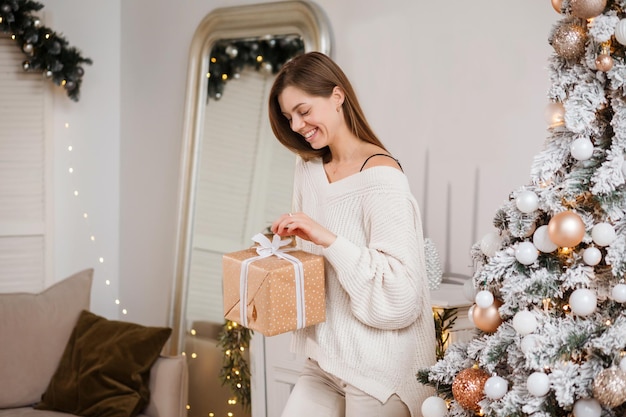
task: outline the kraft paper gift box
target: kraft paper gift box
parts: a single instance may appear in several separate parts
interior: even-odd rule
[[[271,336],[310,326],[325,321],[324,261],[322,256],[316,255],[299,250],[280,249],[290,241],[281,241],[277,235],[271,242],[266,236],[259,234],[252,238],[260,244],[259,246],[223,255],[224,317],[267,336]],[[245,304],[240,301],[246,299]]]

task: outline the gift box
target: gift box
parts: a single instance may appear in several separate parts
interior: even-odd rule
[[[277,235],[271,242],[265,235],[257,235],[252,239],[258,242],[259,246],[223,255],[223,272],[224,314],[225,318],[267,336],[277,335],[316,324],[325,321],[325,311],[324,262],[323,257],[292,248],[283,248],[290,241],[281,241]]]

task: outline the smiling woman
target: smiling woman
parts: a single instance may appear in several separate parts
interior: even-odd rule
[[[239,416],[243,412],[224,391],[216,371],[221,367],[221,355],[216,352],[217,337],[224,325],[221,266],[222,255],[251,245],[251,237],[266,230],[276,215],[290,211],[295,157],[275,140],[269,128],[267,98],[276,70],[293,55],[314,50],[330,54],[330,32],[324,15],[315,4],[307,1],[285,1],[216,9],[200,23],[192,41],[190,52],[181,167],[176,269],[171,314],[173,332],[170,350],[174,353],[186,351],[190,366],[190,416],[205,416],[210,412],[220,415],[235,411]],[[277,415],[269,408],[283,406],[271,390],[290,390],[290,384],[276,383],[276,377],[265,374],[266,351],[284,358],[288,343],[282,339],[265,340],[263,336],[254,334],[249,354],[253,381],[252,412],[255,416]],[[270,343],[279,343],[279,349],[266,348]]]

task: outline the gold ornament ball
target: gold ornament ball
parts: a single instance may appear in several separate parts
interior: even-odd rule
[[[571,0],[570,3],[571,11],[574,16],[584,19],[589,19],[597,16],[601,14],[605,9],[607,4],[607,0]]]
[[[565,59],[571,60],[580,58],[584,54],[587,37],[586,29],[574,23],[566,23],[557,27],[552,36],[550,42],[557,54],[561,57]]]
[[[625,372],[619,368],[609,368],[602,371],[597,375],[593,383],[593,395],[600,403],[609,408],[614,408],[626,402],[626,372]]]
[[[599,54],[596,59],[595,62],[597,70],[604,72],[607,72],[612,69],[612,68],[614,64],[613,58],[608,54]]]
[[[566,210],[553,216],[548,223],[548,236],[553,243],[560,247],[575,247],[581,242],[585,234],[585,227],[584,223],[578,214],[570,210]]]
[[[493,303],[489,307],[483,308],[477,305],[474,305],[472,317],[474,323],[477,328],[487,333],[492,333],[496,331],[502,322],[498,309],[502,305],[502,301],[495,299]]]
[[[560,14],[562,9],[562,0],[551,0],[552,4],[552,6],[556,12]]]
[[[465,409],[478,412],[480,409],[478,402],[484,398],[484,385],[489,376],[486,372],[480,369],[472,368],[468,368],[459,372],[453,381],[452,388],[453,397],[461,407]]]

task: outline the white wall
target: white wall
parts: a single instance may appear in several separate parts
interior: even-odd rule
[[[484,0],[439,2],[396,0],[391,3],[371,0],[317,0],[330,19],[334,36],[334,57],[350,77],[374,129],[402,163],[424,211],[427,235],[435,240],[453,272],[471,274],[470,245],[489,230],[494,213],[512,190],[528,182],[531,160],[540,149],[546,135],[544,117],[548,84],[547,59],[551,51],[546,39],[557,16],[549,2],[495,2]],[[94,223],[107,240],[104,247],[114,261],[119,253],[119,295],[128,308],[127,319],[148,324],[166,324],[173,273],[180,148],[188,48],[196,26],[213,8],[255,3],[241,0],[188,0],[180,4],[165,0],[145,0],[97,2],[90,0],[47,0],[47,7],[54,12],[56,27],[96,62],[87,70],[80,104],[69,103],[56,110],[55,121],[71,117],[86,140],[87,185],[97,191],[89,200],[99,217]],[[68,260],[74,252],[85,251],[76,222],[70,215],[59,214],[59,245],[64,245],[58,256],[63,273],[79,262]],[[480,168],[478,198],[474,198],[476,169]],[[95,294],[101,304],[109,303],[109,293]],[[68,187],[64,178],[57,185],[63,193]],[[471,227],[474,214],[477,220],[475,230]],[[452,201],[446,200],[449,186]]]
[[[94,312],[112,318],[120,317],[126,304],[124,299],[119,305],[114,302],[119,298],[119,212],[120,190],[119,184],[120,136],[120,57],[119,50],[121,34],[120,17],[120,1],[97,2],[93,0],[44,0],[39,16],[44,16],[44,24],[63,36],[71,46],[77,48],[84,56],[93,60],[93,65],[86,65],[79,102],[70,101],[62,88],[53,85],[53,113],[50,128],[54,143],[54,210],[55,214],[54,237],[54,280],[58,280],[85,268],[95,268],[91,305]],[[71,166],[75,173],[68,173]]]

